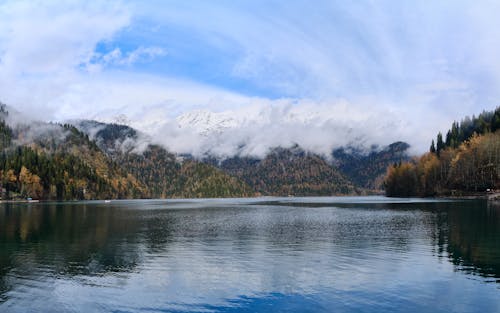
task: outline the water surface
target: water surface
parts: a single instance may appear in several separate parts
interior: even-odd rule
[[[173,200],[14,204],[3,204],[0,208],[0,312],[333,312],[500,312],[500,207],[480,201],[445,201],[375,197],[344,197],[340,198],[279,198],[200,200]]]

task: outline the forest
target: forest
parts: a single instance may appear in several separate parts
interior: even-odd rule
[[[443,195],[458,196],[500,189],[500,106],[493,111],[485,111],[478,116],[468,117],[459,122],[454,122],[444,138],[442,134],[438,133],[436,141],[432,140],[429,151],[423,155],[406,162],[400,162],[392,165],[388,168],[385,183],[386,196],[430,196]]]
[[[28,125],[18,124],[13,127],[6,122],[9,113],[4,105],[0,105],[0,195],[2,200],[9,199],[76,200],[95,199],[178,198],[207,197],[245,197],[259,195],[294,196],[322,196],[373,193],[382,185],[388,196],[412,196],[461,195],[499,188],[500,124],[500,107],[491,112],[484,112],[477,116],[453,123],[444,137],[440,132],[430,145],[429,151],[420,157],[409,159],[406,152],[409,144],[397,142],[379,150],[374,150],[367,154],[346,150],[333,151],[331,160],[305,151],[298,146],[290,148],[275,148],[263,159],[239,156],[221,160],[211,158],[197,160],[189,156],[180,156],[168,151],[163,147],[149,143],[139,151],[133,143],[138,143],[139,132],[127,126],[86,121],[77,125],[33,122]],[[383,171],[390,163],[384,179]]]
[[[48,199],[69,200],[107,198],[123,198],[142,197],[146,196],[145,187],[140,185],[134,178],[124,173],[114,164],[110,163],[91,141],[83,134],[70,125],[59,125],[60,129],[65,135],[63,142],[54,143],[52,138],[48,140],[35,142],[30,145],[16,145],[10,142],[13,131],[2,121],[0,125],[3,148],[0,157],[0,170],[2,199]]]
[[[150,145],[140,153],[124,149],[123,141],[138,135],[134,130],[126,126],[111,124],[100,124],[99,140],[90,139],[88,135],[71,124],[34,123],[9,126],[6,121],[9,114],[5,106],[0,104],[0,198],[4,200],[20,200],[29,198],[43,200],[135,199],[148,198],[241,197],[254,195],[253,190],[243,182],[226,174],[212,166],[191,160],[184,162],[178,162],[175,155],[158,146]]]

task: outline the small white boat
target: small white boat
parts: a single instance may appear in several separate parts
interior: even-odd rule
[[[108,203],[112,202],[110,201],[112,200],[106,200],[103,202]]]

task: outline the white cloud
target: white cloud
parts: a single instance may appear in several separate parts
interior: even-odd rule
[[[86,65],[88,70],[94,72],[102,69],[102,66],[117,65],[122,65],[129,66],[134,64],[138,62],[146,62],[160,56],[164,56],[168,53],[163,48],[157,47],[140,47],[136,49],[127,53],[122,53],[121,48],[116,48],[109,52],[104,54],[96,53],[94,55],[88,64]]]
[[[19,109],[36,115],[40,118],[49,118],[58,111],[60,105],[56,100],[71,89],[78,90],[78,82],[81,76],[77,68],[91,58],[98,43],[111,39],[115,33],[130,23],[130,14],[120,3],[111,3],[104,1],[80,2],[74,1],[60,2],[38,1],[8,1],[0,4],[0,18],[2,22],[0,29],[0,96],[4,102]]]
[[[419,153],[426,149],[431,138],[439,131],[444,131],[453,120],[495,106],[500,95],[499,26],[494,3],[478,6],[465,3],[420,4],[370,3],[366,2],[333,4],[319,1],[314,6],[307,2],[257,4],[253,3],[194,2],[145,4],[99,1],[85,2],[81,1],[55,2],[7,1],[0,5],[0,100],[33,117],[48,120],[87,118],[110,122],[123,115],[134,126],[150,134],[175,151],[200,154],[209,150],[222,156],[238,152],[260,156],[271,146],[299,144],[316,152],[325,153],[335,146],[350,143],[386,145],[396,140],[409,141]],[[166,65],[152,74],[140,73],[136,66],[166,55],[181,64]],[[212,53],[215,73],[199,73],[197,59],[206,49]],[[229,84],[214,82],[223,75],[249,86],[245,96]],[[126,32],[135,39],[122,46],[115,39]],[[207,116],[209,126],[201,122],[191,126],[182,121]],[[252,96],[254,89],[269,91],[272,97]],[[219,121],[222,127],[210,128],[212,121]],[[179,37],[165,35],[165,29],[170,29],[169,35],[180,33]],[[151,24],[146,27],[140,22],[145,20]]]
[[[363,107],[340,100],[320,103],[309,100],[291,100],[264,101],[257,98],[252,104],[238,109],[217,112],[202,110],[189,112],[168,123],[158,131],[157,140],[173,150],[185,153],[191,153],[200,156],[205,153],[225,157],[237,154],[262,157],[273,147],[290,147],[297,144],[307,150],[328,156],[334,148],[349,145],[368,147],[372,144],[386,144],[415,135],[408,131],[404,131],[404,126],[396,114],[389,114],[385,111],[374,108],[369,114]]]
[[[84,61],[91,57],[98,42],[111,39],[116,32],[130,23],[130,15],[122,6],[103,1],[82,2],[70,1],[61,3],[40,1],[35,2],[27,1],[8,1],[0,5],[0,14],[4,27],[0,28],[0,37],[1,65],[2,71],[17,76],[21,74],[40,74],[55,73],[76,67]]]

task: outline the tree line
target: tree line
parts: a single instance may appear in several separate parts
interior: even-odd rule
[[[401,162],[388,167],[385,183],[386,196],[425,196],[461,194],[485,191],[489,189],[500,189],[500,106],[494,112],[482,112],[478,117],[467,117],[460,122],[454,122],[444,138],[440,132],[437,136],[436,141],[432,140],[429,152],[408,162]]]

